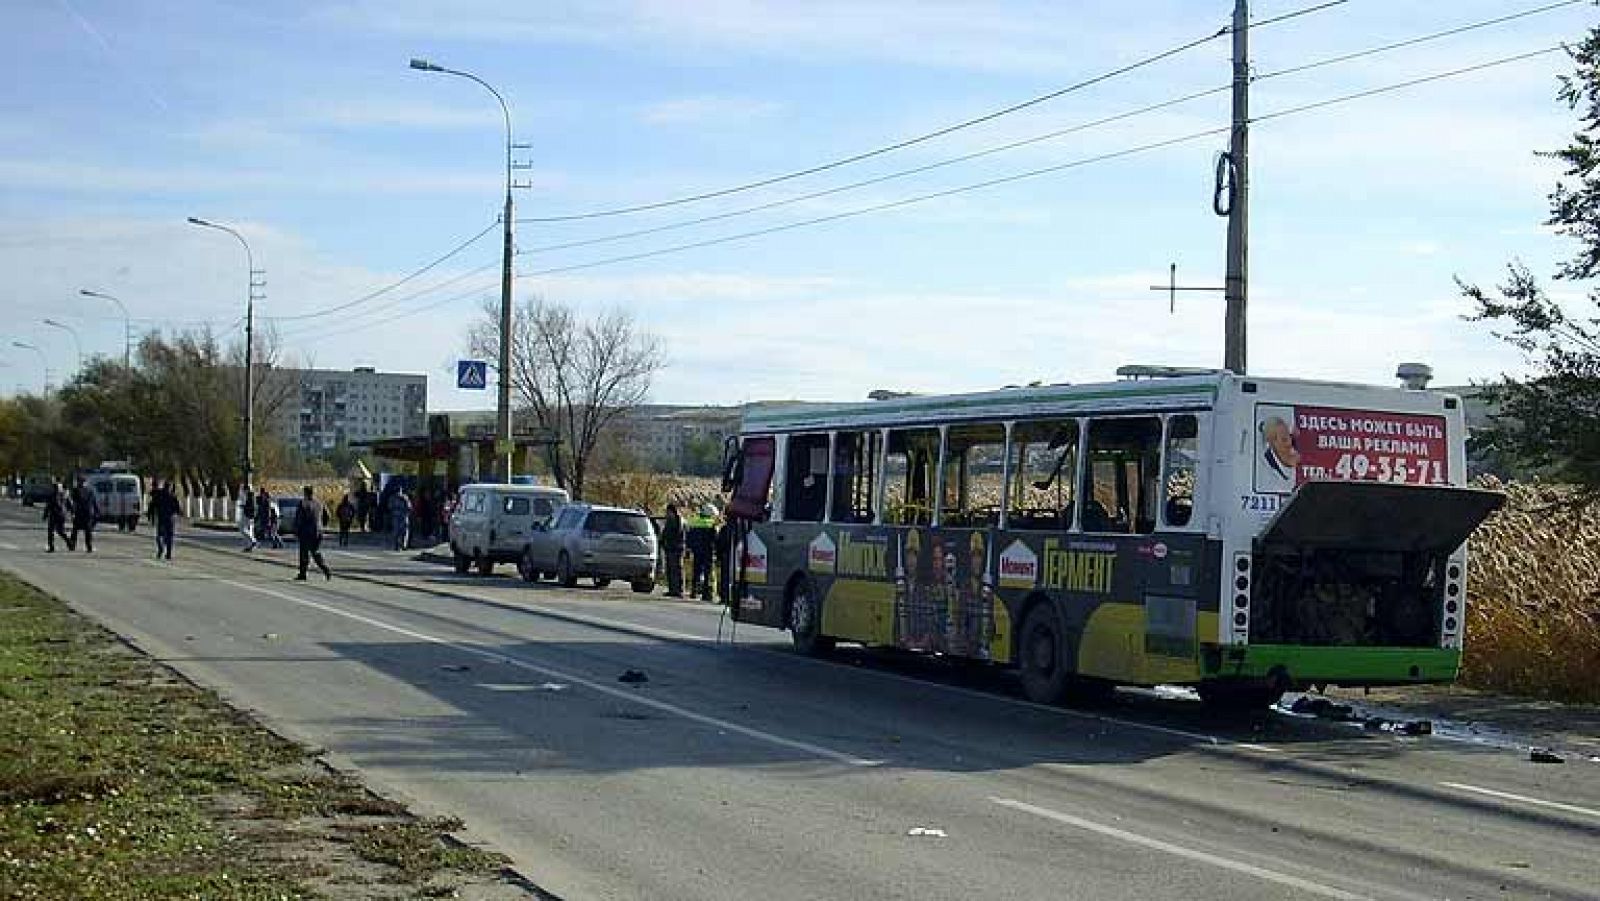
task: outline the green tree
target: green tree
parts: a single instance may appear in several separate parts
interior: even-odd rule
[[[1522,262],[1511,262],[1507,280],[1491,292],[1457,279],[1462,291],[1476,306],[1471,318],[1496,325],[1496,334],[1523,353],[1531,374],[1524,378],[1505,376],[1484,388],[1493,413],[1489,427],[1473,437],[1480,449],[1578,487],[1577,504],[1600,502],[1600,314],[1600,289],[1589,286],[1586,313],[1573,313],[1551,296]],[[1560,161],[1566,169],[1550,196],[1549,226],[1579,243],[1578,253],[1556,270],[1555,280],[1586,283],[1600,275],[1600,27],[1594,28],[1578,45],[1567,48],[1576,70],[1561,79],[1560,99],[1578,113],[1579,127],[1566,147],[1540,155]]]

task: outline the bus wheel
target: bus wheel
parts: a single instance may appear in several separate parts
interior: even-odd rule
[[[517,564],[518,573],[525,582],[534,582],[538,580],[539,576],[539,572],[533,563],[530,549],[525,549],[519,558]]]
[[[563,551],[560,555],[558,562],[558,573],[557,578],[561,586],[565,588],[572,588],[576,586],[577,578],[567,553]]]
[[[1064,638],[1056,612],[1049,602],[1034,605],[1025,616],[1020,634],[1018,657],[1021,683],[1025,697],[1037,703],[1053,704],[1060,701],[1067,692],[1071,675],[1067,662]]]
[[[835,640],[821,634],[821,611],[810,581],[803,578],[795,583],[790,592],[787,610],[786,624],[790,631],[793,643],[797,651],[808,656],[820,656],[833,651]]]
[[[471,562],[470,558],[465,554],[452,546],[454,571],[458,574],[465,574],[468,572]]]
[[[495,564],[493,558],[485,554],[480,553],[477,557],[476,562],[476,567],[477,571],[480,576],[489,576],[493,574]]]
[[[1231,712],[1262,710],[1276,704],[1284,693],[1284,689],[1269,681],[1219,681],[1201,683],[1196,689],[1202,703],[1213,710]]]

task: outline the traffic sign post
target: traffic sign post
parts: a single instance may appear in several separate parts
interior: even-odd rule
[[[458,389],[475,390],[486,390],[487,384],[487,361],[469,360],[459,360],[457,366],[457,385]]]

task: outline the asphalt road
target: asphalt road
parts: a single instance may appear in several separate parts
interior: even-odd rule
[[[380,549],[328,550],[335,581],[291,582],[293,549],[242,554],[228,535],[182,534],[176,562],[154,561],[152,536],[100,532],[96,554],[46,554],[34,513],[7,501],[0,508],[0,565],[67,601],[173,667],[359,774],[378,791],[466,821],[468,837],[507,853],[526,877],[561,899],[785,899],[1600,898],[1600,763],[1531,764],[1525,751],[1435,738],[1408,738],[1271,713],[1219,720],[1190,699],[1130,694],[1094,711],[1027,704],[994,674],[848,652],[822,662],[792,655],[783,634],[744,626],[731,641],[718,607],[600,591],[463,576]],[[642,685],[617,680],[630,668],[648,676]]]

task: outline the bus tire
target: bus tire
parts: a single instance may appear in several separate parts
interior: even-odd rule
[[[476,558],[476,568],[479,575],[487,577],[492,575],[494,570],[495,564],[493,558],[486,554],[479,553]]]
[[[1037,703],[1058,704],[1067,694],[1072,682],[1072,673],[1067,661],[1066,636],[1054,607],[1049,601],[1042,601],[1030,607],[1023,620],[1017,648],[1017,663],[1024,696]]]
[[[565,588],[574,588],[577,583],[577,576],[573,569],[569,555],[563,551],[560,555],[558,562],[557,578],[561,586]]]
[[[536,582],[539,577],[539,571],[534,565],[532,560],[531,549],[525,548],[519,558],[517,564],[518,573],[525,582]]]
[[[635,593],[648,594],[654,591],[655,585],[653,578],[644,577],[630,581],[630,586]]]
[[[835,648],[835,639],[821,634],[821,607],[810,579],[800,577],[791,584],[785,608],[785,625],[790,631],[793,644],[798,653],[808,656],[824,656]]]
[[[1205,707],[1221,712],[1239,712],[1263,710],[1274,705],[1281,699],[1285,689],[1271,681],[1241,680],[1201,682],[1195,689]]]
[[[454,571],[458,574],[465,575],[468,571],[470,567],[471,561],[469,557],[461,551],[452,545],[453,561],[453,565]]]

